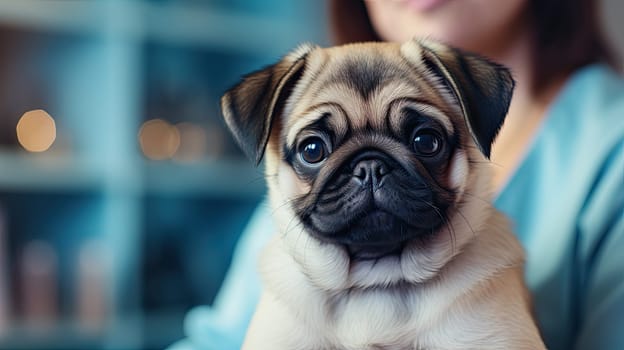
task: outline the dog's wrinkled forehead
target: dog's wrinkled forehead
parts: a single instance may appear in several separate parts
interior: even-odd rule
[[[454,130],[452,117],[461,118],[461,111],[455,98],[443,87],[438,78],[414,70],[413,66],[402,57],[398,47],[378,47],[374,45],[342,47],[315,50],[309,54],[304,76],[296,87],[285,109],[286,143],[292,146],[300,130],[331,114],[329,123],[339,134],[359,129],[382,130],[400,129],[401,125],[398,114],[394,113],[397,109],[408,107],[437,120],[451,135]]]
[[[394,102],[398,99],[418,104],[432,112],[422,114],[438,119],[448,131],[454,130],[453,134],[469,135],[484,157],[489,157],[492,143],[501,126],[508,108],[514,84],[509,70],[485,58],[438,43],[424,40],[412,40],[402,44],[390,43],[369,43],[353,44],[325,49],[310,45],[303,45],[274,64],[247,75],[235,86],[226,92],[220,100],[225,121],[244,153],[257,164],[261,161],[275,125],[288,132],[288,141],[292,142],[295,134],[308,123],[325,114],[348,116],[347,121],[353,121],[353,128],[378,128],[384,125],[397,128],[397,123],[387,116],[397,115]],[[332,110],[319,114],[321,108]]]
[[[392,82],[397,82],[402,81],[409,84],[409,79],[406,79],[406,71],[401,69],[390,57],[385,57],[378,52],[371,52],[369,55],[367,51],[374,51],[369,48],[363,52],[350,52],[350,54],[338,56],[334,60],[334,65],[330,67],[324,80],[319,82],[326,85],[337,84],[346,86],[357,92],[362,98],[367,99],[375,91]]]

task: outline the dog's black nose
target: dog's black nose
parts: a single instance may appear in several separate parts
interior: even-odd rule
[[[388,165],[381,159],[375,158],[363,159],[356,163],[353,169],[353,178],[360,186],[371,186],[375,189],[381,186],[383,177],[388,174],[390,170]]]

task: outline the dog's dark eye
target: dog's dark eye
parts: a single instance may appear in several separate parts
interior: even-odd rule
[[[320,162],[324,160],[327,156],[327,152],[325,144],[321,138],[317,137],[311,137],[302,142],[300,149],[300,154],[302,159],[307,163],[311,164],[315,164]]]
[[[437,154],[442,148],[442,139],[435,131],[431,130],[421,130],[414,135],[413,142],[414,151],[420,155],[425,156],[433,156]]]

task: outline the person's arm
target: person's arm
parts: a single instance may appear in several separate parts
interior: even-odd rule
[[[237,350],[241,347],[247,328],[255,309],[260,296],[260,281],[257,267],[257,263],[261,249],[266,245],[274,231],[267,202],[262,202],[254,213],[238,242],[226,277],[212,306],[200,306],[193,309],[188,313],[185,321],[184,328],[187,338],[172,345],[168,350]]]
[[[575,346],[575,350],[609,350],[624,349],[624,141],[622,141],[608,159],[608,165],[602,173],[584,214],[580,219],[579,229],[583,232],[583,237],[589,239],[584,243],[591,242],[590,247],[584,254],[584,265],[587,275],[583,298],[584,303],[581,309],[582,319]]]

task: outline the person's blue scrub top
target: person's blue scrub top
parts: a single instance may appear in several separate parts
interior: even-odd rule
[[[624,81],[605,66],[595,65],[580,70],[571,78],[553,103],[525,158],[495,201],[495,205],[512,219],[515,231],[527,251],[526,279],[534,297],[535,312],[546,344],[551,350],[576,349],[624,349]],[[185,322],[185,330],[188,338],[173,345],[172,350],[239,349],[258,300],[261,288],[256,266],[259,252],[274,231],[269,210],[264,203],[257,210],[240,240],[229,272],[214,305],[197,307],[189,313]]]

